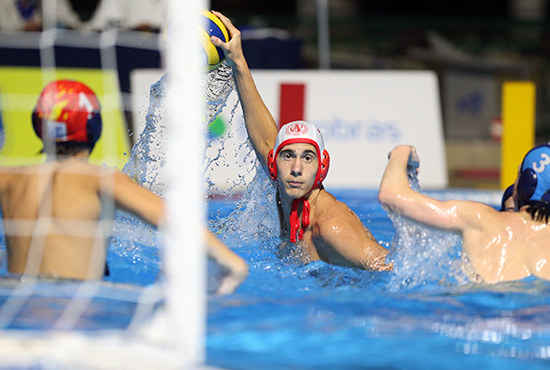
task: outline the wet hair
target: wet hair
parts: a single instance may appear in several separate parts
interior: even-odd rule
[[[75,143],[68,144],[62,143],[58,143],[56,146],[56,155],[71,156],[73,156],[83,151],[87,151],[91,152],[92,148],[94,147],[89,145],[83,144],[73,144]]]
[[[532,219],[536,221],[543,221],[547,224],[550,218],[550,203],[542,201],[531,201],[526,209],[526,211],[530,214]]]
[[[73,156],[83,151],[89,151],[90,154],[93,149],[93,145],[90,145],[82,143],[75,143],[69,142],[65,143],[55,143],[55,156]],[[45,147],[43,147],[39,154],[48,153],[45,151]]]

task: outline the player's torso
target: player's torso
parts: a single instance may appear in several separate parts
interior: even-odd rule
[[[106,238],[110,233],[109,225],[98,223],[102,210],[99,194],[99,178],[93,167],[85,165],[56,166],[52,164],[30,168],[26,172],[22,169],[14,173],[9,184],[3,186],[0,198],[5,226],[9,269],[13,273],[29,273],[50,276],[74,278],[100,278],[102,273]],[[90,260],[98,260],[90,265]]]

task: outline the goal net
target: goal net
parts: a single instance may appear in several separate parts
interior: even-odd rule
[[[100,100],[103,132],[90,157],[91,163],[101,167],[122,170],[133,176],[135,168],[125,167],[133,155],[132,146],[141,132],[132,132],[128,119],[128,92],[121,89],[121,58],[139,54],[143,50],[159,50],[170,81],[170,91],[164,103],[168,114],[162,124],[174,145],[167,145],[163,164],[166,184],[167,216],[165,225],[158,229],[116,208],[111,199],[101,198],[104,208],[114,213],[113,219],[98,223],[97,233],[112,233],[106,253],[104,245],[94,245],[93,256],[105,254],[109,275],[100,281],[61,280],[37,278],[38,264],[29,262],[23,274],[8,274],[6,241],[1,241],[0,316],[0,368],[71,368],[116,369],[201,367],[204,363],[206,285],[205,280],[206,259],[201,231],[205,224],[203,167],[205,131],[202,90],[203,73],[199,48],[192,47],[198,39],[199,13],[208,6],[204,0],[185,1],[169,0],[164,2],[166,14],[170,14],[170,38],[163,37],[163,33],[147,33],[110,28],[97,32],[87,32],[57,28],[57,0],[43,0],[43,32],[4,32],[0,34],[0,47],[28,64],[0,67],[0,133],[0,173],[4,174],[16,168],[39,164],[56,156],[53,145],[45,144],[41,155],[42,143],[33,132],[31,115],[41,89],[49,82],[62,79],[77,80],[89,86]],[[14,219],[1,223],[3,236],[30,237],[33,254],[41,256],[44,251],[44,231],[54,218],[51,202],[45,202],[39,209],[36,220]],[[80,66],[95,59],[99,67]],[[102,186],[109,186],[110,176],[104,176]],[[80,227],[75,223],[67,227],[76,233]],[[21,201],[29,201],[35,195],[29,192]]]

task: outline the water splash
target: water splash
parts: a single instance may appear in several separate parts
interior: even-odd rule
[[[235,85],[231,67],[224,62],[216,69],[205,75],[203,86],[203,91],[205,98],[205,124],[211,123],[219,114],[226,105],[228,97],[235,89]]]
[[[162,197],[166,192],[166,177],[164,169],[166,162],[166,154],[169,143],[166,127],[167,112],[165,102],[169,89],[169,77],[165,75],[150,87],[149,105],[145,120],[145,126],[132,148],[130,158],[122,170],[142,185]],[[218,115],[225,106],[229,96],[234,90],[234,82],[232,75],[231,67],[224,63],[216,69],[205,74],[203,79],[204,113],[204,119],[202,123],[207,127]],[[205,159],[205,168],[212,166],[216,159]]]
[[[275,200],[275,189],[267,175],[263,170],[258,160],[256,158],[255,170],[256,168],[256,175],[238,201],[233,212],[229,216],[210,221],[212,231],[216,233],[222,240],[232,241],[231,245],[237,247],[244,245],[257,244],[265,246],[270,243],[266,241],[279,237],[280,229]]]
[[[152,85],[150,89],[149,107],[146,115],[145,126],[137,141],[132,148],[130,158],[124,167],[123,172],[127,174],[143,186],[162,196],[164,193],[165,182],[161,179],[162,169],[165,165],[166,145],[166,138],[165,134],[166,128],[164,121],[165,113],[165,105],[167,77],[165,74],[161,79]]]
[[[462,270],[461,251],[461,238],[459,234],[428,227],[394,212],[385,207],[396,231],[390,246],[390,252],[387,259],[394,261],[394,272],[389,283],[389,289],[393,291],[415,289],[426,287],[433,289],[439,286],[445,286],[461,284],[468,280]],[[407,171],[410,187],[416,191],[420,191],[419,183],[416,168],[411,166]]]
[[[267,247],[265,241],[279,237],[279,228],[275,203],[275,192],[270,180],[262,169],[246,135],[245,128],[234,123],[235,113],[239,104],[238,98],[231,107],[227,127],[227,135],[218,138],[205,135],[206,144],[204,161],[205,193],[224,199],[228,202],[234,202],[234,194],[240,197],[235,209],[229,216],[209,221],[211,231],[230,247],[238,249],[241,245],[261,244]],[[167,192],[164,170],[167,148],[170,143],[167,135],[166,126],[167,111],[165,105],[166,98],[169,93],[169,77],[165,75],[150,87],[150,99],[145,121],[145,126],[132,149],[130,158],[123,171],[142,185],[161,196]],[[216,69],[204,75],[203,84],[204,108],[204,121],[200,123],[207,126],[216,119],[228,104],[230,95],[236,90],[231,67],[224,63]],[[233,169],[236,162],[241,163],[239,173],[222,184],[220,179],[213,179],[214,173],[224,166]],[[118,254],[135,256],[142,247],[138,245],[132,246],[120,240],[116,242]],[[127,234],[132,226],[122,222],[117,222],[118,234]],[[209,275],[209,280],[216,280],[215,272]],[[234,136],[241,133],[244,140]]]

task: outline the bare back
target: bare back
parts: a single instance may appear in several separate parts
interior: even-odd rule
[[[490,207],[469,202],[461,207],[476,207],[478,218],[470,220],[478,226],[470,226],[463,229],[463,247],[478,274],[488,283],[518,280],[533,275],[550,281],[550,268],[546,261],[550,260],[550,249],[547,244],[550,239],[550,226],[544,222],[533,220],[526,211],[514,212],[498,212]]]
[[[409,161],[420,163],[415,148],[407,145],[399,145],[392,150],[382,180],[379,193],[379,200],[395,212],[427,225],[446,230],[453,230],[461,233],[463,238],[463,248],[477,274],[487,283],[520,280],[531,275],[550,280],[550,267],[547,262],[550,258],[550,249],[547,244],[550,239],[550,226],[545,222],[533,220],[528,212],[523,209],[517,212],[500,212],[488,205],[476,202],[459,200],[441,201],[415,191],[408,185],[407,168]]]
[[[0,176],[0,201],[6,233],[6,242],[8,254],[8,268],[10,273],[81,279],[100,279],[103,274],[106,252],[106,240],[109,236],[114,213],[101,215],[106,209],[101,207],[100,194],[100,187],[112,187],[113,171],[91,165],[84,161],[75,158],[40,165],[7,169],[2,169]],[[105,224],[98,223],[99,219],[106,220]]]

